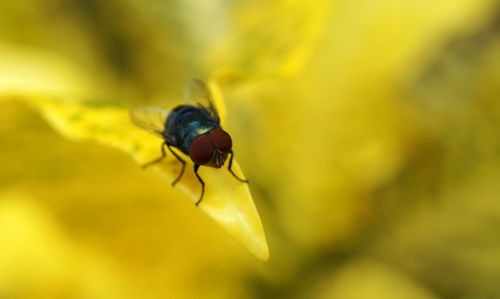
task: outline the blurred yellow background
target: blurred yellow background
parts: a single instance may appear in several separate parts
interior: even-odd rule
[[[162,1],[34,0],[0,1],[0,298],[500,298],[500,251],[500,0],[383,1],[361,0],[315,1],[284,0],[276,1],[178,0]],[[140,104],[177,105],[182,99],[183,87],[192,76],[216,82],[225,100],[227,113],[225,127],[231,134],[237,159],[250,183],[250,188],[265,229],[270,251],[270,260],[264,263],[254,258],[190,201],[183,191],[149,171],[144,171],[124,152],[108,146],[128,137],[119,127],[128,119],[99,114],[99,106],[121,109]],[[94,126],[85,127],[86,141],[71,130],[65,132],[45,103],[56,103],[77,111],[70,120],[78,123],[86,111],[78,107],[98,107]]]

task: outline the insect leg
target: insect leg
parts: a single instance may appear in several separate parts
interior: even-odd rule
[[[202,185],[202,189],[200,199],[194,204],[197,205],[201,202],[202,198],[203,198],[205,185],[204,182],[197,173],[200,166],[201,165],[195,164],[194,167],[194,172],[198,179]]]
[[[234,154],[232,150],[231,150],[229,154],[231,155],[228,167],[229,172],[238,180],[241,182],[246,183],[250,182],[249,181],[244,179],[242,179],[235,175],[236,174],[232,171],[231,167],[232,167],[233,158]]]
[[[162,156],[145,164],[142,165],[143,170],[144,169],[154,164],[161,162],[166,156],[166,155],[164,147],[168,144],[165,142],[163,142],[161,146]]]
[[[182,168],[180,173],[176,179],[172,182],[172,186],[176,186],[175,185],[181,178],[184,172],[186,164],[185,160],[184,160],[175,153],[171,148],[171,144],[167,143],[167,146],[170,151],[182,164]]]

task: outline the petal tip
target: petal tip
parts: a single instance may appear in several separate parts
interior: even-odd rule
[[[268,261],[270,256],[269,253],[269,249],[266,240],[264,240],[264,243],[262,247],[252,252],[251,252],[255,257],[261,261],[266,262]]]

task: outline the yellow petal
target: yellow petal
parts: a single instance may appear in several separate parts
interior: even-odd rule
[[[269,257],[269,252],[265,235],[258,213],[252,200],[248,185],[237,181],[229,172],[225,171],[221,175],[221,169],[206,168],[198,171],[203,177],[207,185],[205,196],[199,207],[214,219],[231,235],[238,240],[241,244],[245,244],[247,250],[261,260],[266,261]],[[238,164],[233,161],[233,171],[240,177],[244,177]],[[196,192],[190,197],[197,199],[199,195],[199,187],[194,186]]]
[[[91,80],[72,63],[66,58],[51,51],[38,48],[26,48],[10,44],[0,41],[0,90],[4,93],[33,93],[40,92],[48,94],[89,94],[91,89]],[[99,88],[93,82],[94,88]]]
[[[90,140],[115,147],[128,153],[141,165],[160,156],[161,139],[133,125],[130,121],[127,107],[109,103],[60,100],[51,98],[33,97],[26,97],[25,100],[36,109],[62,134],[68,138],[75,140]],[[225,230],[251,253],[261,260],[267,260],[269,253],[266,239],[259,215],[254,204],[247,184],[239,182],[225,169],[211,169],[203,166],[198,172],[206,184],[205,195],[199,207],[222,226]],[[201,186],[192,170],[193,165],[188,157],[184,157],[187,162],[185,174],[175,187],[180,188],[195,202],[200,198]],[[179,162],[170,154],[163,161],[148,168],[162,176],[170,183],[178,176],[181,166]],[[233,168],[238,177],[244,177],[237,162],[233,161]],[[220,99],[215,103],[221,105]]]
[[[213,70],[217,70],[215,75],[219,77],[229,76],[235,78],[245,75],[273,76],[292,76],[300,73],[307,64],[310,57],[314,52],[327,24],[330,20],[328,13],[334,5],[331,1],[316,1],[310,5],[304,5],[303,1],[267,1],[265,2],[246,2],[241,5],[235,5],[232,12],[233,30],[227,30],[227,34],[221,34],[208,53],[207,62]]]

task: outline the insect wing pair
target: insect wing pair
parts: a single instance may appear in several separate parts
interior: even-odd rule
[[[203,82],[197,79],[192,79],[187,85],[185,93],[185,103],[170,110],[158,107],[144,106],[131,109],[131,120],[137,125],[161,137],[164,141],[161,147],[162,156],[143,165],[145,167],[161,162],[166,155],[165,146],[183,165],[178,177],[171,184],[175,185],[181,178],[185,169],[186,161],[173,151],[172,146],[190,157],[194,164],[194,172],[201,184],[202,188],[200,197],[196,204],[200,203],[203,198],[205,185],[198,173],[199,166],[208,166],[218,168],[222,167],[228,155],[230,156],[228,167],[229,172],[237,179],[242,182],[247,183],[248,181],[242,179],[235,175],[231,168],[233,158],[232,141],[228,133],[223,130],[220,125],[220,118],[212,99],[211,93]]]
[[[163,138],[168,138],[168,136],[163,136],[166,129],[166,122],[168,117],[172,110],[163,107],[149,106],[139,106],[137,107],[133,107],[130,112],[130,116],[133,123],[142,128]],[[220,118],[216,109],[210,92],[205,84],[200,79],[191,79],[187,84],[184,95],[184,105],[196,107],[203,110],[207,113],[218,123],[220,123]]]

